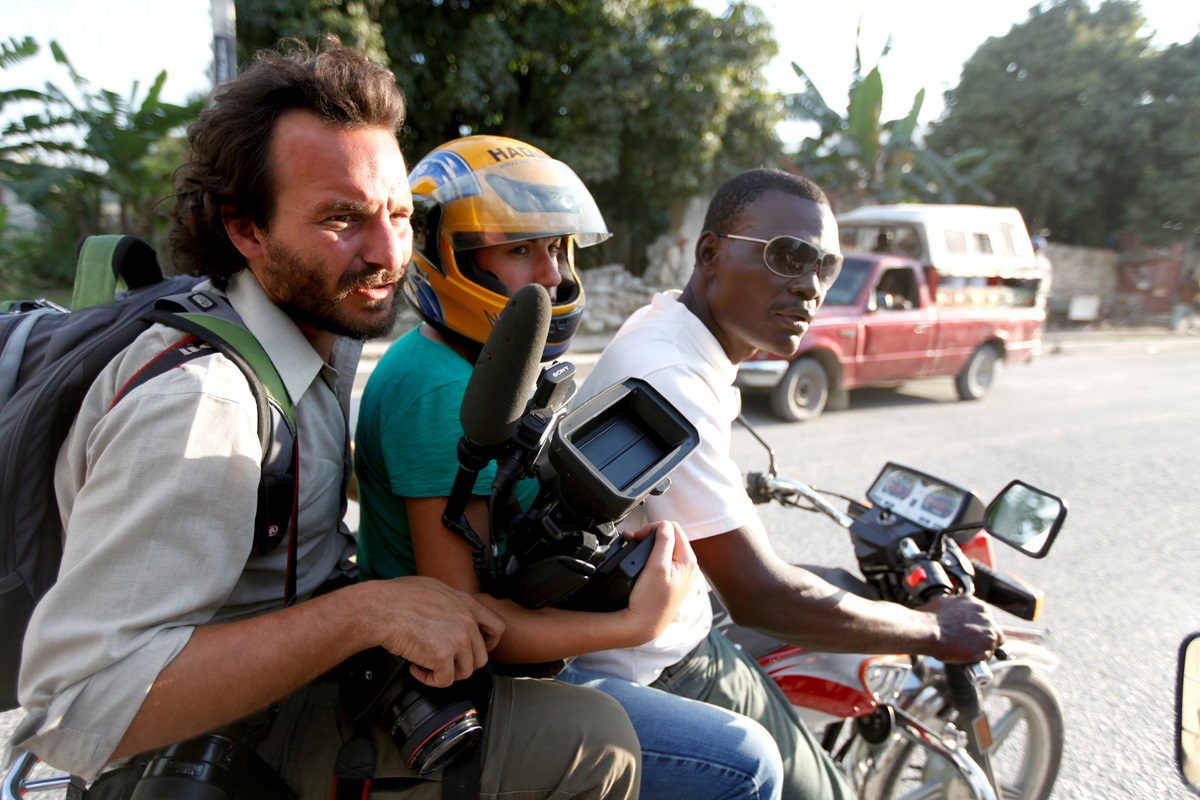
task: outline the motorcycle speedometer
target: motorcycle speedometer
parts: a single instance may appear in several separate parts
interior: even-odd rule
[[[930,531],[940,531],[959,523],[970,506],[971,492],[928,474],[912,468],[889,462],[883,468],[868,492],[868,497],[874,505],[887,509],[894,515]]]

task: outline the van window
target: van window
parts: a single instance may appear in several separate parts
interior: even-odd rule
[[[1016,249],[1014,244],[1013,225],[1007,222],[1002,222],[1000,226],[1001,234],[1003,239],[1004,249],[1003,255],[1011,257],[1016,256]]]
[[[894,247],[894,251],[898,254],[907,257],[917,259],[922,259],[922,250],[920,240],[915,228],[905,227],[897,229],[897,236]]]
[[[991,238],[987,233],[975,233],[974,235],[977,252],[982,253],[989,254],[993,253]]]
[[[840,243],[844,252],[855,252],[892,253],[918,259],[922,258],[921,240],[916,228],[909,225],[843,225],[840,230]]]
[[[944,233],[947,254],[954,255],[965,255],[967,251],[966,242],[966,236],[965,232],[960,230],[946,229]]]

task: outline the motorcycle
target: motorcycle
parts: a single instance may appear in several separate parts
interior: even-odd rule
[[[910,654],[871,655],[812,652],[737,626],[713,595],[714,624],[762,665],[865,800],[996,798],[1043,800],[1050,796],[1062,760],[1063,720],[1059,701],[1047,677],[1059,661],[1043,644],[1046,632],[1004,624],[1005,644],[989,661],[970,665],[945,664],[929,656]],[[872,598],[917,607],[943,594],[970,594],[1021,619],[1033,622],[1042,608],[1042,593],[1014,576],[998,573],[992,541],[999,540],[1034,558],[1045,557],[1064,522],[1068,508],[1062,499],[1015,479],[986,506],[970,491],[918,470],[889,461],[873,482],[863,502],[777,475],[774,451],[742,417],[738,419],[769,453],[769,471],[746,474],[747,491],[756,504],[771,503],[822,514],[849,532],[862,579],[847,571],[807,567],[838,586]]]

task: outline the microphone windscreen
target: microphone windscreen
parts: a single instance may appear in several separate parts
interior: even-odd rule
[[[545,288],[537,284],[528,284],[514,293],[499,315],[483,347],[467,385],[460,410],[460,420],[465,436],[474,443],[484,447],[501,445],[508,441],[522,416],[535,385],[549,330],[552,312],[551,301]]]

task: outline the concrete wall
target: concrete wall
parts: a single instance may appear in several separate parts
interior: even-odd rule
[[[1119,285],[1119,253],[1114,250],[1049,243],[1044,251],[1052,264],[1052,285],[1049,298],[1049,309],[1052,315],[1067,315],[1073,298],[1096,296],[1100,298],[1101,309],[1111,309],[1116,302]]]
[[[703,229],[703,223],[711,197],[706,195],[691,198],[672,210],[670,229],[647,248],[647,267],[644,277],[647,284],[661,288],[682,288],[690,277],[694,263],[695,246]]]

